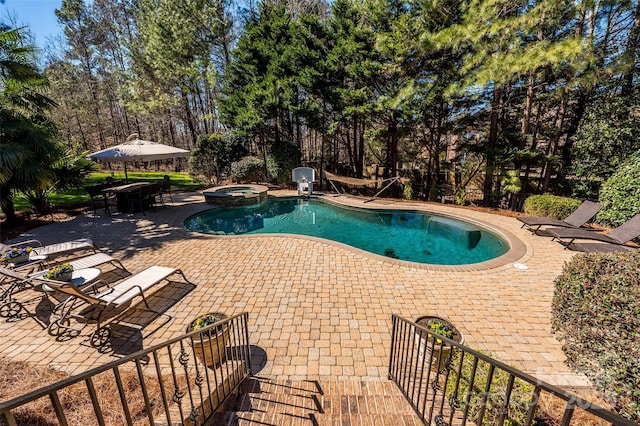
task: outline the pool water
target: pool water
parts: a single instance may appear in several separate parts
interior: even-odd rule
[[[312,199],[304,200],[297,198],[271,198],[262,204],[211,210],[189,217],[185,222],[186,228],[192,231],[220,235],[265,234],[301,234],[333,240],[377,254],[407,261],[443,265],[458,265],[482,262],[499,256],[507,252],[509,247],[501,238],[485,229],[469,223],[441,216],[417,212],[390,210],[383,211],[342,207]]]

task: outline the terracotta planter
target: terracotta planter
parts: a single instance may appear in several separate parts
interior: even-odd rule
[[[454,350],[451,344],[443,343],[433,336],[420,330],[417,330],[415,336],[416,345],[418,349],[418,354],[420,359],[425,356],[429,357],[431,369],[435,371],[443,371],[448,358],[450,361],[454,355],[452,353]],[[457,328],[448,320],[434,316],[423,316],[414,320],[417,324],[426,328],[429,321],[434,320],[441,321],[450,326],[453,331],[453,336],[451,340],[463,345],[464,338]],[[433,354],[431,353],[433,348]]]
[[[199,359],[208,367],[215,367],[225,360],[226,354],[226,347],[229,342],[230,334],[230,328],[226,325],[204,329],[202,333],[194,335],[192,339],[192,344],[194,352]],[[187,333],[191,332],[197,320],[193,320],[186,328]],[[219,313],[214,313],[215,316],[222,319],[227,319],[226,315]]]

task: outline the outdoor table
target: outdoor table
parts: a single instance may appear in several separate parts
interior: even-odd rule
[[[17,271],[21,271],[32,268],[35,266],[40,267],[41,264],[47,259],[47,255],[38,255],[32,252],[29,257],[28,261],[19,264],[9,263],[8,266],[9,268]]]
[[[131,212],[130,209],[128,199],[129,194],[130,194],[152,184],[151,182],[138,182],[114,187],[104,188],[102,192],[114,194],[116,197],[116,203],[118,211],[123,212]]]
[[[72,277],[70,283],[76,287],[82,287],[90,283],[96,279],[100,276],[102,272],[99,268],[85,268],[72,271]],[[49,298],[48,294],[56,291],[50,287],[46,284],[42,284],[42,289],[45,298]],[[62,299],[52,308],[52,312],[55,313],[62,307],[66,299]]]
[[[76,287],[80,287],[84,286],[88,284],[99,277],[102,273],[99,268],[85,268],[72,271],[72,277],[70,283]],[[51,292],[56,291],[46,284],[42,284],[42,290],[45,292]]]

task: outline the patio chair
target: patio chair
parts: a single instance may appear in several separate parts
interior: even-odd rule
[[[557,240],[567,248],[571,245],[578,239],[599,241],[612,244],[623,245],[636,238],[640,237],[640,214],[637,214],[620,226],[605,233],[601,233],[580,229],[558,228],[550,228],[545,230],[554,240]]]
[[[171,185],[170,176],[166,175],[165,175],[163,179],[163,180],[158,182],[160,185],[159,192],[159,196],[161,205],[165,206],[164,195],[168,194],[172,205],[173,203],[171,192]]]
[[[149,306],[145,294],[158,284],[175,274],[180,274],[186,283],[190,283],[181,270],[162,266],[152,266],[112,286],[107,285],[106,289],[99,288],[106,283],[97,281],[81,290],[70,284],[53,281],[47,281],[48,286],[69,296],[63,304],[58,314],[54,314],[57,318],[51,321],[48,330],[51,335],[58,336],[70,331],[80,332],[82,330],[70,326],[70,319],[74,319],[85,326],[89,323],[96,323],[96,329],[90,334],[90,345],[95,346],[103,346],[110,339],[111,331],[104,323],[108,320],[112,321],[127,312],[133,299],[140,295],[148,311],[155,312]]]
[[[107,177],[105,181],[106,184],[110,187],[115,187],[123,185],[125,185],[126,182],[123,180],[115,180],[115,179],[111,177]]]
[[[10,269],[0,267],[0,277],[2,278],[0,290],[0,317],[11,318],[16,318],[24,307],[24,303],[15,300],[14,295],[23,291],[30,289],[39,290],[45,280],[43,277],[50,271],[48,269],[28,274],[24,274]],[[102,265],[109,264],[128,272],[121,261],[104,253],[101,252],[67,261],[75,270],[97,267]]]
[[[160,183],[151,183],[153,184],[146,185],[128,193],[127,197],[129,209],[132,212],[142,211],[142,212],[146,217],[145,209],[152,208],[155,210],[157,203],[156,197],[160,197]]]
[[[579,251],[585,253],[603,253],[624,252],[628,252],[637,251],[640,247],[634,247],[625,245],[621,245],[603,242],[597,243],[575,242],[571,244],[570,249]]]
[[[109,208],[109,197],[107,193],[102,190],[112,186],[108,184],[97,184],[99,185],[87,186],[84,187],[90,198],[92,205],[92,207],[94,218],[98,209],[103,208],[108,215],[111,215],[111,212]]]
[[[98,252],[98,250],[91,239],[87,238],[82,238],[74,240],[51,244],[45,246],[38,240],[33,239],[11,244],[10,245],[0,244],[0,254],[4,253],[14,247],[32,247],[32,251],[35,255],[46,256],[49,258],[54,258],[58,256],[69,254],[74,252],[89,251]]]
[[[571,228],[580,228],[595,216],[602,207],[600,204],[589,201],[585,201],[569,216],[563,220],[532,216],[530,217],[518,217],[517,219],[523,223],[521,228],[525,227],[536,235],[542,226],[549,226]]]

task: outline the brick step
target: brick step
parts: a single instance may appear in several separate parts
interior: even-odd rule
[[[279,413],[250,413],[242,412],[238,413],[230,412],[226,412],[217,418],[214,425],[219,426],[253,426],[257,425],[266,426],[355,426],[422,426],[422,422],[418,420],[415,415],[367,414],[323,415],[314,415],[312,414],[307,417],[295,416]]]
[[[246,382],[231,411],[217,414],[212,424],[221,426],[232,425],[366,425],[416,425],[421,424],[408,402],[392,382],[381,380],[333,380],[329,379],[317,380],[288,380],[254,377]]]
[[[338,379],[298,380],[276,379],[261,377],[252,377],[245,385],[244,392],[264,392],[278,394],[303,394],[312,393],[326,395],[338,394],[341,395],[401,395],[401,393],[393,382],[387,380],[377,379]]]
[[[369,414],[345,415],[331,415],[317,416],[313,419],[311,424],[319,426],[406,426],[423,426],[423,423],[414,415]]]
[[[275,412],[285,414],[308,416],[306,415],[311,412],[322,412],[322,407],[321,403],[315,395],[308,395],[276,394],[264,393],[246,393],[240,396],[234,411],[245,412]]]

